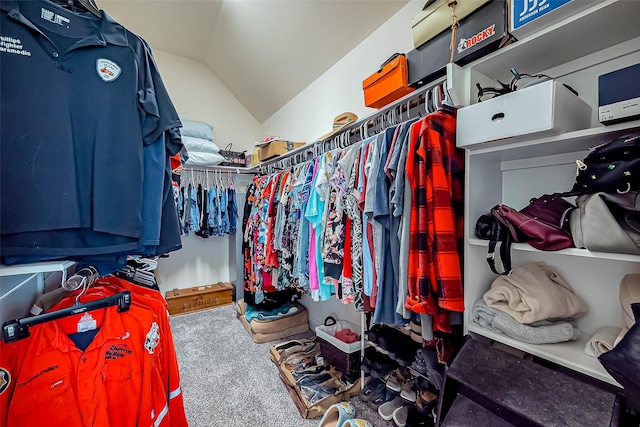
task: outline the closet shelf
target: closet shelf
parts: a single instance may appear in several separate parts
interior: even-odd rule
[[[511,247],[512,250],[519,251],[527,251],[552,254],[557,255],[562,255],[580,257],[585,257],[597,259],[606,259],[622,261],[636,262],[640,262],[640,255],[616,253],[593,252],[586,249],[576,248],[570,248],[557,251],[542,251],[535,248],[526,243],[514,243]],[[469,245],[476,246],[488,247],[488,241],[476,238],[469,238],[468,241]]]
[[[471,156],[495,154],[497,161],[506,161],[522,159],[527,159],[564,153],[583,151],[600,144],[608,142],[631,131],[640,129],[640,120],[633,121],[607,126],[603,125],[562,134],[535,138],[525,135],[517,138],[488,142],[476,149],[471,148],[466,151]]]
[[[58,261],[56,262],[47,262],[27,264],[7,266],[0,266],[0,277],[10,276],[34,273],[41,273],[63,271],[65,271],[76,263],[72,261]]]
[[[467,327],[469,331],[518,349],[581,373],[588,375],[602,381],[621,388],[619,383],[612,378],[606,371],[597,358],[586,355],[583,351],[591,335],[582,331],[578,340],[554,344],[528,344],[511,338],[502,334],[497,333],[477,325],[474,321],[469,321]]]
[[[511,77],[509,70],[513,67],[524,73],[538,73],[640,36],[640,25],[636,22],[640,11],[640,2],[623,0],[605,0],[596,2],[591,7],[565,19],[482,58],[468,65],[473,69],[492,79],[499,78],[508,81]]]

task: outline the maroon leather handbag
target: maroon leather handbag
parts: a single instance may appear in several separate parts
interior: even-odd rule
[[[495,218],[508,228],[515,242],[526,242],[536,249],[548,251],[553,251],[573,247],[573,240],[569,231],[567,232],[569,212],[576,207],[557,194],[546,194],[538,198],[531,199],[530,204],[523,209],[518,211],[506,205],[498,205],[491,209],[491,213]]]

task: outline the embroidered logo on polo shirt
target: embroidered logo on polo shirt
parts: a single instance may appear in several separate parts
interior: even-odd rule
[[[153,322],[150,330],[146,336],[145,347],[149,353],[149,354],[153,354],[155,348],[158,344],[160,340],[159,332],[159,328],[156,322]]]
[[[98,59],[96,62],[96,69],[98,74],[104,82],[109,82],[113,81],[117,79],[121,72],[121,67],[113,61],[106,59]]]
[[[6,369],[0,367],[0,394],[1,394],[7,389],[10,384],[11,381],[11,377],[9,373]]]

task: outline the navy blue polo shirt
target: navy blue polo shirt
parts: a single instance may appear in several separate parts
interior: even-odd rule
[[[132,250],[138,247],[142,229],[143,170],[143,145],[157,143],[164,131],[181,125],[164,86],[154,86],[149,54],[143,42],[103,12],[102,18],[75,14],[49,1],[13,1],[0,2],[0,63],[2,124],[0,134],[1,249],[4,256],[94,255]]]

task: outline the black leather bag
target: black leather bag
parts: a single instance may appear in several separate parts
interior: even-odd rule
[[[640,190],[640,134],[636,133],[618,138],[612,141],[593,148],[586,158],[577,161],[577,177],[571,192],[575,195],[598,192],[613,193],[621,193]]]
[[[640,310],[640,303],[634,303],[632,306],[636,322],[613,349],[599,356],[599,360],[610,375],[624,387],[624,395],[627,401],[627,406],[637,411],[640,411]]]

